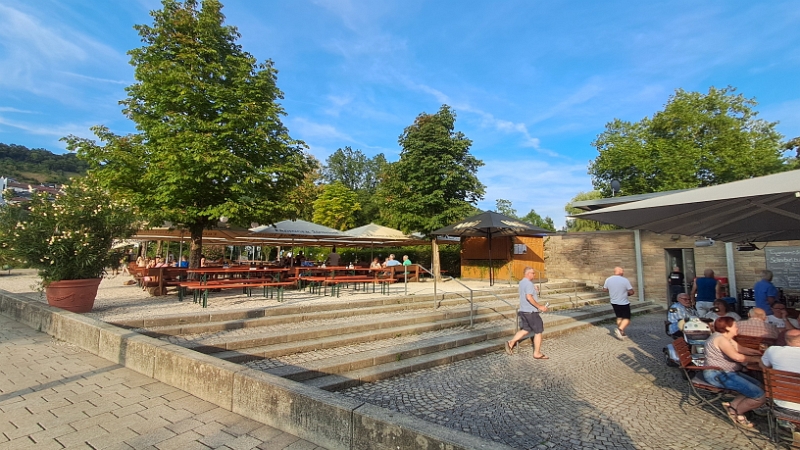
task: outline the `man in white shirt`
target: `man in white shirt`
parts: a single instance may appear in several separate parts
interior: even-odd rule
[[[761,361],[764,366],[783,371],[800,373],[800,330],[795,329],[786,331],[786,346],[772,346],[768,348],[762,357]],[[800,412],[800,404],[791,402],[776,400],[775,403],[778,406]]]
[[[614,275],[606,279],[603,287],[604,291],[608,292],[610,297],[610,302],[614,310],[616,318],[616,324],[615,335],[620,341],[626,337],[624,329],[629,325],[631,317],[630,303],[627,297],[634,295],[634,291],[628,279],[624,277],[624,270],[620,267],[614,267]]]
[[[773,314],[767,316],[767,322],[776,326],[779,330],[779,331],[795,329],[800,329],[800,325],[796,319],[789,318],[787,312],[786,305],[776,301],[772,306]]]

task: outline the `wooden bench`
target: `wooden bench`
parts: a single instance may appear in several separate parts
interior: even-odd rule
[[[298,285],[295,281],[288,281],[278,282],[261,279],[233,279],[231,280],[217,280],[209,282],[201,282],[195,281],[179,283],[179,300],[182,301],[186,290],[191,290],[193,293],[193,301],[196,303],[202,303],[202,307],[206,309],[208,302],[208,293],[210,290],[235,289],[242,289],[245,294],[252,297],[252,288],[263,288],[263,294],[264,298],[272,298],[276,296],[278,301],[282,302],[284,298],[284,288]]]
[[[390,272],[390,277],[395,279],[399,282],[405,282],[406,278],[410,282],[420,282],[420,266],[417,264],[412,264],[407,266],[394,266],[387,268]]]

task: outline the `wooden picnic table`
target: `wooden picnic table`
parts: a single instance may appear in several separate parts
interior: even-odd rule
[[[273,275],[273,279],[280,279],[284,273],[289,273],[289,268],[261,267],[252,267],[242,266],[240,267],[232,267],[226,268],[208,267],[192,269],[187,269],[187,273],[199,275],[202,280],[225,278],[224,275],[231,275],[226,278],[266,278],[267,274],[276,274],[277,276]]]

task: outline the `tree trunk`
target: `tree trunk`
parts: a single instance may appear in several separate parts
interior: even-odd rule
[[[438,245],[436,237],[433,237],[431,242],[432,250],[432,272],[437,281],[441,281],[440,258]]]
[[[159,240],[157,246],[155,254],[156,257],[160,256],[165,258],[166,260],[166,256],[162,254],[163,250],[163,242],[165,241]]]
[[[200,262],[202,250],[202,239],[204,226],[200,225],[195,225],[190,228],[191,238],[191,245],[189,263],[189,268],[195,269],[200,267]]]

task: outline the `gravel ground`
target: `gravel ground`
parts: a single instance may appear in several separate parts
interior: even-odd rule
[[[87,316],[108,322],[149,317],[202,312],[214,312],[261,308],[271,306],[341,302],[371,298],[387,298],[379,290],[375,293],[342,289],[340,298],[311,294],[307,291],[285,290],[285,302],[279,303],[274,299],[265,299],[254,291],[253,296],[249,297],[233,289],[215,293],[210,292],[208,306],[205,310],[190,300],[180,302],[176,293],[172,291],[166,296],[153,297],[135,285],[123,285],[134,278],[124,275],[104,278],[100,286],[93,310]],[[36,291],[39,278],[34,270],[14,269],[10,275],[3,273],[0,277],[0,289],[14,293],[25,294],[30,298],[46,302],[44,295]],[[408,284],[408,295],[429,295],[433,293],[433,281]],[[438,284],[438,292],[467,292],[466,288],[453,281]],[[487,282],[467,281],[462,282],[473,289],[492,290]],[[402,283],[392,286],[392,295],[402,295],[404,291]],[[509,287],[508,283],[496,283],[494,288],[501,289]]]

